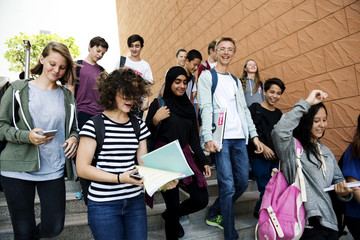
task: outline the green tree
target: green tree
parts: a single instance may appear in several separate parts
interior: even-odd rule
[[[74,59],[80,55],[79,47],[74,43],[75,40],[72,36],[66,39],[61,37],[56,34],[37,34],[31,35],[20,33],[20,34],[9,39],[5,43],[7,50],[4,55],[5,59],[10,63],[9,71],[17,72],[19,73],[25,70],[25,59],[26,49],[23,40],[29,40],[31,45],[30,56],[30,68],[32,68],[37,62],[43,50],[47,43],[51,41],[55,41],[60,42],[66,45],[69,49],[73,59]]]

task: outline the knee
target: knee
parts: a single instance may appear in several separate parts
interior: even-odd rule
[[[195,203],[198,209],[199,210],[203,209],[208,205],[208,201],[209,201],[208,195],[202,197],[198,199],[197,199]]]
[[[219,193],[221,197],[227,197],[231,198],[235,193],[235,186],[233,182],[232,183],[224,184],[219,186]]]

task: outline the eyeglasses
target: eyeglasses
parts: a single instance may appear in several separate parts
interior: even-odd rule
[[[219,48],[221,49],[217,49],[217,51],[224,52],[228,51],[230,53],[234,53],[235,51],[235,49],[229,48]]]

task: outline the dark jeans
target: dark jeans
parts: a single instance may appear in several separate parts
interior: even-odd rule
[[[359,240],[360,238],[360,218],[355,218],[347,216],[345,216],[345,222],[350,232],[355,240]]]
[[[179,194],[179,187],[177,186],[176,188],[162,192],[163,197],[166,204],[166,210],[167,212],[165,222],[165,229],[166,239],[169,240],[178,239],[179,217],[187,215],[196,212],[206,207],[208,203],[208,193],[206,187],[200,188],[197,186],[197,182],[195,177],[193,177],[193,182],[185,187],[190,196],[191,197],[187,199],[180,203]]]
[[[96,202],[89,200],[88,205],[88,222],[94,237],[97,240],[130,240],[134,239],[145,240],[147,239],[147,221],[145,200],[143,193],[138,196],[127,199],[104,202]]]
[[[262,198],[264,194],[265,190],[267,184],[271,178],[271,173],[273,168],[278,168],[278,163],[279,162],[275,163],[271,161],[268,161],[264,159],[256,158],[252,158],[251,156],[250,161],[252,171],[257,183],[258,189],[260,193],[260,197],[256,204],[255,208],[254,209],[255,212],[259,212],[261,206]]]
[[[5,195],[12,222],[14,232],[15,240],[29,240],[54,237],[60,234],[63,229],[65,217],[65,183],[63,177],[55,180],[43,181],[30,181],[11,178],[2,176],[2,182]],[[34,207],[35,189],[36,188],[40,199],[41,213],[41,222],[36,226]]]
[[[299,239],[304,240],[337,240],[339,239],[337,231],[327,228],[321,225],[320,224],[316,217],[311,217],[309,220],[309,225],[313,228],[305,228],[304,232],[301,238]]]

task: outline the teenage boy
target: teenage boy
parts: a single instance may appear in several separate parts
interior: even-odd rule
[[[202,56],[200,52],[194,49],[191,49],[187,54],[185,62],[185,67],[184,67],[187,73],[187,77],[188,85],[186,91],[186,93],[192,103],[194,104],[194,97],[196,97],[196,93],[197,89],[196,84],[196,79],[194,73],[197,71],[200,64],[202,60]]]
[[[185,49],[179,49],[176,53],[176,61],[178,66],[184,67],[185,65],[185,63],[187,52]]]
[[[235,41],[231,38],[223,37],[216,43],[217,59],[217,64],[214,69],[204,71],[201,75],[198,84],[198,97],[202,121],[201,132],[201,137],[204,139],[206,151],[214,153],[214,157],[216,162],[219,191],[219,196],[209,210],[208,216],[206,223],[212,226],[216,226],[224,230],[224,239],[238,239],[239,236],[234,226],[234,220],[233,203],[240,197],[247,187],[248,183],[249,165],[248,155],[246,146],[250,136],[259,154],[263,151],[262,145],[257,136],[256,128],[252,121],[250,112],[247,108],[241,82],[228,72],[228,68],[236,49]],[[215,109],[227,107],[227,115],[225,127],[223,145],[221,150],[212,137],[212,130],[213,112]],[[215,91],[212,93],[213,80],[211,71],[215,70],[217,81]]]
[[[130,36],[127,40],[128,47],[131,55],[128,57],[121,57],[116,66],[116,68],[124,67],[129,68],[133,70],[147,81],[150,83],[153,83],[153,77],[151,69],[149,63],[142,59],[140,55],[144,45],[144,40],[140,35],[136,34]],[[149,105],[149,101],[147,97],[143,99],[143,103],[137,114],[141,118],[143,114],[143,111],[147,110]],[[123,61],[121,60],[124,59]]]
[[[97,102],[100,96],[97,90],[97,85],[96,80],[100,74],[105,69],[96,63],[102,59],[104,55],[107,51],[109,47],[107,43],[104,38],[98,36],[91,39],[89,45],[88,49],[89,53],[87,57],[83,60],[78,60],[76,64],[75,69],[77,77],[75,86],[68,85],[68,87],[75,97],[77,106],[78,114],[78,125],[80,129],[91,117],[100,113],[105,110],[99,106]]]
[[[282,113],[279,109],[275,107],[276,104],[280,99],[285,89],[284,83],[279,78],[271,78],[266,81],[264,85],[264,90],[265,100],[260,103],[253,103],[249,108],[252,118],[257,130],[258,136],[263,145],[264,150],[263,153],[259,154],[254,153],[254,147],[251,143],[248,145],[248,149],[251,167],[260,193],[260,198],[256,204],[253,215],[258,218],[259,214],[259,211],[266,186],[271,177],[272,168],[278,168],[278,161],[271,136],[271,132],[275,124],[280,120]]]
[[[200,77],[201,73],[205,70],[210,70],[210,69],[215,67],[217,63],[217,53],[215,49],[216,41],[212,41],[208,46],[208,58],[206,61],[202,62],[198,69],[198,78]]]

